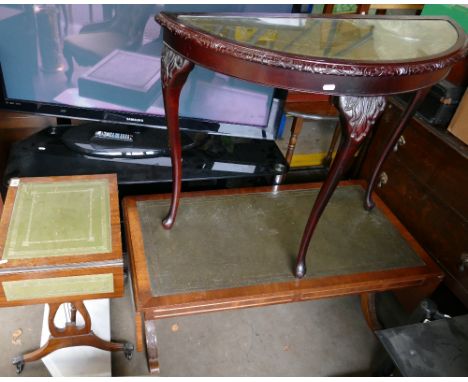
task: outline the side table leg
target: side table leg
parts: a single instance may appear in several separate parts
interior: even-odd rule
[[[375,205],[372,199],[372,193],[376,185],[378,176],[379,175],[383,164],[392,149],[393,149],[407,124],[409,120],[413,115],[415,111],[422,101],[423,101],[430,89],[430,87],[417,91],[408,105],[397,127],[388,141],[383,151],[380,155],[369,179],[365,195],[364,208],[367,210],[371,210]]]
[[[130,343],[122,343],[107,341],[95,335],[91,328],[91,319],[86,307],[82,301],[72,301],[71,321],[67,322],[64,328],[59,328],[55,326],[54,320],[61,303],[50,303],[48,321],[50,335],[47,343],[40,348],[29,353],[15,357],[12,361],[16,368],[18,374],[22,372],[25,363],[38,360],[55,351],[63,348],[77,346],[89,346],[101,349],[107,351],[123,351],[126,358],[130,360],[133,355],[134,346]],[[85,324],[79,327],[76,323],[76,314],[77,310],[82,316]]]
[[[160,369],[159,370],[158,347],[156,333],[155,320],[144,320],[145,330],[146,346],[147,354],[147,358],[148,366],[150,373],[159,373]]]
[[[335,99],[336,106],[340,112],[340,124],[342,131],[342,139],[336,156],[333,162],[328,175],[320,190],[311,212],[303,234],[296,263],[295,276],[302,279],[306,272],[305,260],[309,244],[313,233],[319,220],[340,179],[351,163],[355,153],[376,120],[384,110],[385,104],[385,97],[363,97],[341,96]]]
[[[162,79],[162,91],[166,116],[168,133],[169,144],[171,151],[172,175],[172,195],[170,209],[168,214],[162,222],[164,228],[170,229],[174,223],[178,207],[181,189],[181,147],[178,116],[179,108],[179,100],[181,91],[189,74],[195,65],[178,54],[166,45],[163,46],[161,61]]]

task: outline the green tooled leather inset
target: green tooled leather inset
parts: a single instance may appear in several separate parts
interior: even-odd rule
[[[79,255],[110,252],[112,248],[111,237],[109,187],[107,180],[94,180],[90,181],[76,181],[33,183],[20,183],[18,188],[3,255],[3,259],[27,259],[56,256],[73,255]]]
[[[12,301],[67,296],[72,296],[103,293],[114,293],[113,275],[111,272],[106,274],[100,274],[79,276],[61,277],[27,280],[10,281],[2,283],[7,301]]]
[[[176,223],[171,230],[165,230],[159,223],[168,211],[168,201],[144,201],[137,204],[142,226],[145,253],[154,296],[188,292],[238,287],[252,285],[294,281],[293,269],[303,231],[318,191],[318,189],[261,193],[237,195],[182,198]],[[423,262],[388,219],[377,207],[370,212],[364,210],[362,206],[364,190],[357,185],[337,188],[328,204],[312,238],[307,257],[307,279],[328,276],[423,266]]]

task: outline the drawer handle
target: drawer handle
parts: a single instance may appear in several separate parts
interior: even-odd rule
[[[388,176],[386,172],[382,172],[379,177],[379,182],[378,180],[377,187],[382,189],[383,185],[387,184],[388,180],[389,180]]]
[[[399,148],[400,147],[406,144],[406,141],[403,135],[401,135],[398,140],[393,149],[394,152],[397,152]]]
[[[468,253],[463,253],[460,258],[461,262],[460,267],[459,265],[459,269],[462,273],[465,269],[465,267],[468,267]]]

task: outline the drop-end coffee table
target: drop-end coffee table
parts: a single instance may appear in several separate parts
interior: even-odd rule
[[[310,202],[319,196],[320,184],[291,185],[184,193],[177,223],[170,231],[165,229],[159,224],[171,202],[171,194],[125,197],[123,207],[129,258],[132,293],[134,299],[137,351],[143,351],[145,344],[150,372],[159,372],[158,347],[155,320],[163,318],[233,309],[301,301],[348,295],[360,295],[362,309],[369,326],[373,329],[379,328],[374,301],[375,293],[383,291],[401,291],[401,297],[408,309],[414,308],[422,298],[429,296],[442,280],[442,272],[377,196],[375,200],[376,206],[371,212],[363,210],[361,202],[365,192],[363,184],[356,182],[342,182],[334,194],[317,228],[309,250],[315,254],[306,258],[309,271],[300,281],[289,271],[295,257],[301,229],[307,220]],[[290,330],[300,330],[299,324]]]

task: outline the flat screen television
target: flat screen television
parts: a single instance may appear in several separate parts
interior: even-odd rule
[[[292,5],[191,4],[187,5],[128,5],[122,4],[4,5],[0,6],[0,108],[60,117],[111,123],[165,128],[164,112],[160,80],[160,57],[162,46],[162,35],[160,27],[153,19],[159,11],[178,12],[291,12]],[[195,66],[180,97],[180,128],[251,138],[274,139],[281,116],[281,97],[275,89],[239,80]],[[125,140],[129,136],[117,134],[103,137]]]

